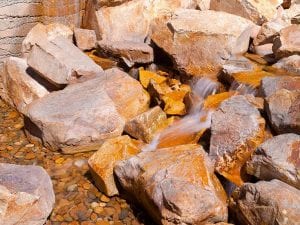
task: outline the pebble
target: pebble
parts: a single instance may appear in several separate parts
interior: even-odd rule
[[[68,186],[67,189],[68,192],[73,192],[77,190],[78,185],[76,184],[75,184]]]
[[[110,200],[107,196],[103,195],[102,195],[100,199],[100,201],[105,202],[106,203],[110,201]]]
[[[57,164],[61,164],[65,161],[64,158],[61,157],[61,158],[56,159],[55,162]]]
[[[29,154],[28,152],[25,156],[25,159],[28,160],[30,160],[36,158],[36,154],[31,152]]]
[[[99,206],[98,206],[94,208],[94,212],[98,214],[102,213],[104,211],[103,207]]]

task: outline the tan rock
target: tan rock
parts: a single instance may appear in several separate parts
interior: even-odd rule
[[[121,42],[99,41],[97,44],[99,52],[108,56],[118,58],[116,59],[121,59],[128,67],[132,67],[135,64],[148,64],[154,61],[154,55],[153,50],[149,45],[144,43],[128,42],[123,41]]]
[[[29,70],[25,59],[11,57],[6,60],[5,66],[5,72],[3,78],[3,83],[7,93],[9,97],[12,101],[14,105],[20,112],[24,112],[25,107],[29,104],[35,100],[40,98],[48,94],[49,92],[48,90],[32,77],[33,71]]]
[[[166,23],[161,23],[160,26],[156,26],[151,37],[154,43],[165,51],[172,59],[177,70],[186,74],[196,76],[200,76],[211,75],[215,77],[226,60],[230,58],[231,54],[237,54],[246,52],[249,44],[250,33],[246,30],[254,24],[252,22],[241,17],[222,12],[211,11],[187,10],[178,10],[170,20]],[[234,22],[237,26],[231,26]],[[215,21],[212,25],[211,21]]]
[[[96,34],[94,30],[90,30],[86,29],[75,28],[74,30],[74,34],[77,47],[84,51],[86,50],[90,50],[96,47],[97,37],[96,39]]]
[[[65,85],[71,83],[82,82],[88,79],[103,75],[103,69],[99,66],[91,59],[66,39],[61,37],[56,37],[55,39],[48,41],[39,43],[34,46],[28,57],[27,61],[28,65],[40,74],[43,78],[47,80],[51,83],[57,86]]]
[[[51,180],[47,173],[43,168],[36,166],[24,166],[0,163],[0,225],[6,225],[23,224],[42,225],[46,222],[47,218],[50,214],[54,206],[55,201],[55,197]]]
[[[124,131],[126,132],[133,137],[141,140],[147,143],[150,143],[156,133],[164,128],[168,125],[167,116],[165,112],[158,106],[155,107],[142,114],[138,115],[131,120],[126,123]]]
[[[123,119],[117,111],[115,105],[111,99],[107,94],[104,86],[106,81],[104,77],[100,77],[85,82],[71,85],[61,91],[53,92],[42,98],[35,101],[27,106],[26,116],[31,120],[32,124],[25,122],[25,128],[34,135],[42,139],[45,146],[55,150],[61,149],[65,147],[73,147],[84,146],[101,142],[106,139],[116,137],[122,134],[125,123]]]
[[[231,204],[230,207],[234,213],[238,223],[239,224],[259,225],[264,224],[283,224],[292,225],[298,223],[300,214],[299,213],[300,191],[295,188],[284,183],[278,180],[273,180],[269,182],[263,181],[258,182],[254,184],[250,183],[246,183],[233,194],[234,203]]]
[[[273,68],[274,67],[280,70],[284,73],[286,73],[292,75],[300,75],[300,56],[298,55],[294,55],[287,57],[280,60],[275,64],[273,64]]]
[[[241,168],[249,158],[253,152],[264,140],[265,120],[261,117],[259,112],[252,104],[247,101],[246,97],[240,95],[238,96],[234,96],[222,102],[218,109],[212,115],[210,147],[209,156],[215,160],[215,167],[216,171],[237,185],[241,185],[243,182],[243,173],[241,172]]]
[[[119,162],[115,167],[114,171],[117,177],[125,191],[136,199],[148,212],[157,223],[162,224],[203,224],[211,222],[216,222],[227,221],[226,195],[220,183],[214,174],[209,159],[201,146],[195,145],[183,145],[170,148],[160,149],[153,151],[143,152],[132,158]]]
[[[281,58],[286,57],[293,55],[299,55],[300,53],[300,26],[298,25],[292,25],[285,28],[280,31],[280,36],[275,39],[274,42],[273,47],[273,51],[277,58]]]
[[[148,110],[150,102],[150,98],[149,94],[145,91],[140,83],[131,77],[126,73],[118,69],[110,69],[105,71],[105,89],[108,95],[113,101],[119,114],[123,116],[126,121],[130,120],[136,116]]]
[[[118,161],[125,160],[139,153],[142,146],[141,142],[134,140],[127,136],[122,136],[107,140],[106,140],[96,153],[93,154],[88,161],[89,166],[92,173],[93,178],[97,186],[102,192],[108,196],[116,195],[119,193],[117,188],[115,182],[113,171],[114,166]]]
[[[237,15],[253,21],[254,22],[260,25],[264,22],[271,20],[276,15],[276,11],[277,7],[283,2],[280,0],[265,0],[261,1],[251,0],[236,0],[238,1],[233,0],[223,1],[215,0],[211,0],[210,7],[211,10],[222,11]]]

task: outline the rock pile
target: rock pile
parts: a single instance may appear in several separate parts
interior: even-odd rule
[[[243,1],[123,0],[109,1],[96,0],[87,2],[84,18],[81,25],[75,28],[56,23],[48,25],[37,24],[28,33],[21,46],[22,58],[10,56],[5,62],[1,76],[0,97],[20,112],[24,118],[25,132],[30,142],[38,142],[57,154],[79,154],[83,152],[96,151],[87,162],[96,187],[107,196],[111,197],[122,194],[143,207],[156,224],[225,224],[229,223],[256,225],[263,224],[297,224],[299,216],[300,158],[300,29],[295,10],[299,5],[293,1]],[[50,179],[40,167],[0,164],[0,224],[31,224],[42,225],[50,214],[54,203],[54,196]]]

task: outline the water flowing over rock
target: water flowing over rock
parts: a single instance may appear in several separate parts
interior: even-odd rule
[[[243,178],[241,172],[241,168],[250,157],[254,150],[263,142],[264,138],[265,120],[261,117],[259,112],[252,104],[247,101],[246,97],[242,96],[234,96],[221,103],[220,107],[212,115],[210,147],[209,155],[216,161],[215,165],[216,171],[235,184],[240,185],[243,183]]]
[[[91,59],[77,48],[74,44],[71,43],[66,39],[62,37],[56,37],[55,39],[40,43],[36,44],[32,49],[28,57],[27,61],[29,66],[39,73],[43,78],[47,80],[51,83],[57,86],[66,85],[71,83],[82,82],[88,79],[103,75],[103,69],[99,66]]]
[[[100,142],[106,139],[116,137],[122,134],[125,123],[123,119],[117,111],[114,103],[108,95],[104,87],[105,82],[105,78],[99,77],[82,83],[71,85],[61,91],[51,93],[44,97],[35,101],[28,106],[26,115],[35,125],[28,124],[27,129],[37,136],[42,139],[45,145],[55,150],[70,146],[80,146]]]
[[[300,159],[299,155],[300,149],[300,135],[293,134],[284,134],[280,135],[268,140],[261,145],[255,152],[251,160],[247,164],[247,171],[248,173],[257,177],[262,180],[268,180],[277,179],[282,181],[299,189],[300,189],[300,178],[299,174],[300,164]]]
[[[300,205],[300,191],[278,180],[273,180],[269,182],[263,181],[254,184],[246,183],[233,194],[234,203],[231,205],[231,209],[234,211],[239,223],[249,225],[258,225],[265,224],[276,225],[274,224],[283,225],[293,225],[298,223],[300,214],[299,209]]]
[[[300,91],[296,89],[295,91],[290,91],[286,89],[282,89],[277,91],[268,97],[266,99],[265,109],[268,113],[268,117],[273,128],[278,134],[287,133],[291,133],[289,132],[300,134]]]
[[[92,172],[92,174],[98,188],[107,195],[110,196],[116,195],[119,193],[115,183],[115,179],[113,173],[113,168],[118,161],[125,160],[139,153],[142,147],[141,142],[132,139],[128,136],[122,136],[111,139],[106,140],[96,153],[94,153],[88,162]]]
[[[272,19],[276,15],[276,11],[277,7],[283,2],[280,0],[264,0],[260,1],[252,0],[229,0],[225,1],[215,0],[211,0],[210,4],[210,8],[211,10],[222,11],[237,15],[248,19],[260,25],[264,22],[265,22]]]
[[[237,54],[246,52],[248,48],[250,36],[250,32],[246,30],[254,24],[250,21],[241,17],[222,12],[192,10],[178,10],[167,23],[163,23],[156,27],[155,28],[151,37],[154,43],[169,55],[172,59],[176,68],[180,71],[189,75],[198,76],[202,76],[206,74],[211,74],[215,76],[219,71],[225,62],[233,53]],[[230,26],[233,22],[237,26]],[[211,21],[215,21],[212,25]]]
[[[0,225],[13,225],[17,224],[22,225],[43,225],[53,208],[55,202],[55,198],[51,180],[48,174],[43,168],[36,166],[23,166],[10,164],[0,163]]]
[[[22,59],[14,57],[9,57],[5,63],[5,71],[2,78],[6,94],[9,98],[9,99],[13,104],[20,112],[24,112],[25,107],[33,101],[42,97],[48,94],[48,90],[32,77],[35,75],[34,72],[29,69],[25,59]]]
[[[134,157],[118,163],[114,170],[124,190],[133,195],[138,202],[143,205],[157,223],[162,224],[204,224],[210,222],[219,222],[227,220],[226,195],[221,185],[213,173],[213,169],[207,156],[201,146],[195,145],[182,145],[175,147],[162,149],[158,149],[154,151],[143,152]]]
[[[77,28],[75,29],[74,30],[74,34],[77,47],[84,51],[85,50],[90,50],[96,47],[97,37],[96,39],[96,34],[94,30],[82,29]]]

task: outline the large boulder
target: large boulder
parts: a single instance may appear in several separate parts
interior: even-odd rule
[[[255,152],[251,160],[247,164],[247,171],[248,173],[257,177],[262,180],[269,180],[276,179],[280,180],[297,188],[300,189],[300,175],[299,177],[300,161],[299,155],[300,149],[300,135],[289,133],[291,134],[283,134],[272,138],[263,143]]]
[[[119,162],[115,167],[114,171],[120,182],[121,186],[141,204],[142,204],[157,223],[166,225],[177,224],[202,224],[226,221],[227,217],[226,195],[220,183],[214,174],[208,158],[201,146],[195,145],[183,145],[179,146],[143,152],[127,160]]]
[[[212,74],[215,76],[219,71],[226,60],[230,58],[232,54],[237,54],[246,52],[248,48],[250,36],[250,27],[254,24],[250,21],[238,16],[232,15],[224,12],[191,10],[183,9],[176,11],[171,19],[166,23],[163,22],[155,26],[151,37],[154,43],[171,57],[175,66],[179,71],[189,75],[198,76],[205,74]],[[231,25],[236,23],[236,27]]]
[[[116,185],[114,176],[113,169],[115,165],[118,161],[125,160],[139,153],[143,145],[139,141],[132,139],[128,136],[121,136],[115,138],[106,140],[96,153],[95,153],[89,158],[88,163],[94,180],[97,187],[105,194],[109,196],[117,195],[119,192]]]
[[[88,79],[103,75],[103,69],[99,66],[91,59],[79,49],[72,43],[66,39],[60,36],[53,39],[40,42],[35,44],[29,54],[27,61],[28,65],[40,74],[43,78],[47,80],[51,83],[59,87],[59,86],[66,85],[71,83],[82,82]]]
[[[53,92],[42,98],[35,101],[28,105],[25,113],[32,123],[26,124],[26,129],[43,140],[44,145],[55,150],[61,149],[65,147],[72,147],[88,145],[101,142],[106,139],[116,137],[121,135],[125,124],[124,120],[117,111],[114,103],[108,95],[105,89],[105,78],[100,77],[81,83],[71,85],[61,91]]]
[[[36,166],[24,166],[0,163],[0,225],[16,225],[14,224],[22,225],[43,225],[46,221],[53,208],[55,201],[55,197],[51,180],[48,174],[43,168]]]
[[[261,1],[253,0],[229,0],[225,1],[215,0],[211,0],[210,3],[210,8],[211,10],[222,11],[237,15],[248,19],[260,25],[264,22],[271,20],[276,14],[277,7],[282,3],[282,0],[265,0]]]
[[[298,88],[294,91],[290,91],[286,89],[282,89],[277,91],[265,99],[266,100],[265,109],[267,112],[270,123],[272,127],[278,134],[287,133],[295,133],[300,134],[300,92]]]
[[[215,165],[216,171],[237,185],[241,185],[243,182],[243,178],[241,173],[241,169],[253,152],[264,140],[265,121],[261,116],[258,110],[249,102],[245,96],[237,95],[239,96],[234,96],[222,102],[218,109],[212,114],[211,135],[209,156],[215,160]]]
[[[285,73],[293,75],[299,75],[300,77],[300,55],[294,55],[284,58],[281,59],[275,64],[272,66],[284,72]]]
[[[36,80],[34,78],[34,72],[29,70],[25,59],[10,57],[6,61],[4,66],[5,70],[2,78],[5,91],[15,107],[21,112],[23,112],[25,107],[33,101],[46,95],[50,92]]]
[[[273,180],[269,182],[263,181],[254,184],[248,183],[245,184],[234,192],[233,197],[234,201],[231,205],[231,208],[237,219],[237,224],[254,225],[268,224],[269,225],[294,225],[299,223],[300,211],[299,212],[300,202],[300,190],[286,184],[278,180]]]

